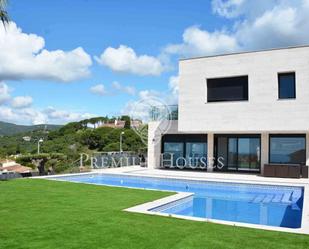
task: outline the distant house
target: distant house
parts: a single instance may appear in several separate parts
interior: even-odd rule
[[[24,141],[29,142],[31,141],[31,137],[29,136],[24,136],[23,139]]]
[[[8,172],[21,173],[29,173],[33,171],[32,168],[23,166],[19,164],[14,161],[10,160],[1,160],[0,163],[0,171]]]
[[[6,167],[0,167],[0,171],[4,171],[18,173],[29,173],[33,171],[32,168],[23,166],[18,164],[15,164],[17,165]]]
[[[16,162],[12,160],[4,159],[5,160],[0,160],[0,167],[4,167],[3,168],[12,166],[16,165]]]
[[[131,128],[135,129],[133,128],[137,129],[141,126],[143,125],[142,121],[138,120],[131,120]]]
[[[97,128],[104,127],[117,128],[121,129],[125,127],[125,122],[127,121],[121,120],[116,120],[113,122],[106,123],[102,122],[103,123],[99,126],[97,126]],[[131,128],[138,128],[142,125],[142,121],[138,120],[131,120]]]
[[[88,123],[86,124],[87,128],[90,128],[95,129],[102,126],[104,123],[104,121],[99,121],[95,123]]]
[[[98,128],[100,127],[104,127],[119,128],[124,128],[125,124],[125,121],[120,120],[116,120],[112,123],[113,122],[108,123],[104,123],[100,126],[98,126]]]

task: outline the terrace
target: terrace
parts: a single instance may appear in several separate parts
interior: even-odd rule
[[[150,114],[150,119],[151,121],[168,120],[178,120],[178,105],[159,105],[155,106],[152,106],[150,109],[149,116]]]

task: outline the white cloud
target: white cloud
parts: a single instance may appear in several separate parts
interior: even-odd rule
[[[257,5],[253,0],[212,0],[212,5],[213,13],[217,14],[225,18],[237,18],[241,16],[245,17],[248,20],[253,20],[258,17],[262,15],[266,11],[270,10],[275,7],[286,8],[284,7],[290,6],[290,7],[294,6],[296,7],[302,4],[303,0],[259,0]],[[307,1],[309,0],[304,0]]]
[[[175,107],[171,107],[177,105],[178,105],[178,98],[179,80],[179,76],[171,76],[169,80],[169,90],[166,92],[161,92],[154,90],[143,90],[138,93],[138,99],[127,102],[121,112],[122,115],[128,115],[133,118],[142,120],[145,122],[149,122],[151,119],[150,115],[150,111],[152,107],[157,107],[162,108],[163,111],[173,111]]]
[[[161,74],[165,69],[163,65],[159,59],[155,57],[147,55],[137,55],[133,49],[124,45],[121,45],[117,48],[109,47],[105,49],[105,50],[100,56],[95,58],[100,64],[108,67],[112,70],[116,72],[125,73],[129,73],[143,76],[148,75],[152,75],[156,76]]]
[[[9,87],[3,82],[0,82],[0,105],[7,102],[11,97],[10,95],[10,91],[11,91]]]
[[[90,88],[90,92],[92,92],[92,93],[97,95],[104,96],[108,94],[106,90],[104,85],[103,84],[100,84],[93,86]]]
[[[152,90],[143,90],[138,93],[138,99],[133,101],[132,100],[126,103],[124,107],[121,111],[122,116],[123,115],[129,115],[131,118],[143,120],[144,122],[148,122],[150,119],[150,112],[151,106],[165,105],[165,104],[164,100],[161,100],[162,95],[160,92]]]
[[[18,97],[14,97],[11,102],[11,106],[14,108],[25,108],[31,106],[31,105],[33,101],[32,97],[28,96],[16,96]]]
[[[15,113],[19,116],[18,119],[19,121],[24,120],[30,120],[27,122],[31,122],[33,125],[44,124],[48,123],[48,117],[43,113],[42,112],[32,108],[26,108],[28,109],[24,109],[18,110],[19,109],[13,110],[13,113]]]
[[[0,106],[0,120],[3,121],[17,121],[18,117],[18,115],[14,113],[12,109],[8,107],[2,106]]]
[[[112,83],[112,87],[117,91],[115,92],[125,93],[131,95],[135,95],[136,91],[136,89],[134,87],[130,86],[124,86],[119,83],[119,82],[116,81]]]
[[[90,74],[89,68],[92,64],[91,57],[80,47],[70,51],[65,51],[59,50],[49,51],[45,49],[45,42],[43,38],[35,34],[29,34],[25,33],[12,22],[10,24],[5,30],[2,24],[0,27],[0,80],[40,79],[67,82],[77,80],[86,77]]]
[[[0,120],[8,122],[11,122],[19,124],[25,124],[23,123],[30,124],[40,124],[47,123],[47,120],[45,115],[40,112],[30,108],[28,109],[12,109],[11,107],[1,106],[0,107]]]
[[[186,29],[183,34],[183,42],[179,44],[172,44],[167,46],[163,51],[168,54],[176,54],[187,57],[196,56],[202,56],[232,52],[281,47],[301,45],[309,43],[309,20],[307,16],[309,12],[309,0],[297,0],[293,1],[283,0],[261,0],[258,4],[254,1],[244,0],[212,0],[213,12],[225,18],[235,18],[230,28],[223,28],[213,31],[204,30],[197,26],[193,26]]]
[[[276,6],[271,9],[266,11],[261,15],[257,17],[252,21],[244,21],[238,25],[235,35],[241,45],[245,49],[252,49],[267,48],[287,46],[307,44],[309,43],[309,20],[306,15],[309,11],[309,5],[301,4],[298,6],[290,6],[282,5]]]
[[[175,44],[169,45],[165,48],[165,52],[171,54],[179,54],[182,56],[196,56],[208,54],[214,54],[222,52],[229,52],[234,51],[238,49],[237,41],[235,37],[222,30],[222,31],[209,32],[205,30],[201,30],[198,26],[193,26],[188,28],[184,31],[183,38],[183,43],[179,44]]]
[[[67,111],[65,110],[58,110],[53,107],[48,107],[48,108],[43,111],[43,112],[47,117],[50,122],[54,121],[55,122],[59,123],[60,122],[64,123],[69,122],[77,121],[90,118],[96,116],[98,116],[97,115],[89,113]]]
[[[113,81],[115,82],[112,82],[111,87],[113,89],[106,90],[105,86],[103,84],[99,84],[91,87],[90,90],[91,93],[102,96],[114,96],[123,93],[134,96],[136,92],[136,90],[134,87],[130,86],[124,86],[118,82],[117,81]]]
[[[64,124],[70,122],[77,121],[93,117],[98,115],[84,112],[79,112],[64,110],[58,110],[52,107],[48,107],[48,108],[44,110],[40,110],[33,108],[28,108],[16,109],[6,106],[0,106],[0,120],[20,124],[34,124],[32,125],[41,124]]]
[[[176,76],[171,76],[169,80],[169,88],[171,91],[173,95],[178,95],[179,89],[179,77],[178,75]]]
[[[247,0],[230,0],[226,1],[222,0],[213,0],[212,2],[212,6],[213,12],[218,14],[224,17],[230,18],[239,16],[241,12],[242,8],[239,8],[243,6],[246,1]],[[268,1],[270,0],[266,0]]]
[[[49,107],[43,110],[40,110],[36,108],[30,107],[33,101],[32,96],[20,96],[12,97],[10,93],[14,91],[7,86],[4,82],[0,82],[0,120],[19,124],[42,124],[49,123],[60,124],[64,124],[68,122],[77,121],[91,117],[98,116],[90,113],[77,111],[63,110],[56,109],[52,107]]]

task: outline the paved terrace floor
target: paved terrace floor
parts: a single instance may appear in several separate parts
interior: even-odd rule
[[[94,172],[103,173],[126,174],[140,176],[144,176],[166,178],[176,178],[180,179],[201,180],[210,181],[227,182],[246,183],[257,184],[278,185],[293,186],[300,186],[304,187],[304,195],[303,216],[302,227],[299,232],[309,234],[309,179],[303,179],[281,178],[263,177],[255,174],[241,173],[228,173],[208,172],[180,170],[152,169],[142,168],[138,166],[129,166],[131,167],[115,168],[110,168],[106,169],[94,170]]]
[[[98,170],[94,170],[94,172],[107,173],[123,173],[136,175],[162,177],[167,177],[188,179],[205,180],[213,181],[242,182],[251,183],[266,184],[287,185],[296,186],[300,186],[309,185],[309,180],[302,178],[298,179],[288,178],[282,178],[264,177],[257,175],[253,173],[230,173],[216,172],[194,171],[183,170],[177,169],[173,170],[161,169],[153,169],[143,168],[139,166],[129,166],[131,167],[114,168],[102,169]]]

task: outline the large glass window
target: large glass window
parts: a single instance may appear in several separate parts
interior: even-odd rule
[[[184,150],[184,146],[183,143],[169,142],[165,142],[164,145],[164,159],[170,159],[173,158],[173,165],[175,166],[178,158],[183,157]],[[169,163],[168,160],[166,160],[164,164],[164,166],[172,166],[166,164]],[[184,161],[178,160],[178,164],[182,164],[183,162]]]
[[[196,168],[201,168],[205,169],[207,162],[207,134],[167,134],[162,137],[162,146],[163,160],[161,166],[165,167],[169,167],[173,166],[174,168],[178,166],[195,169]],[[173,155],[173,159],[171,163],[171,153]],[[204,167],[198,167],[202,165]]]
[[[207,101],[209,102],[228,101],[235,101],[248,100],[248,76],[241,76],[237,77],[218,78],[214,79],[207,79]]]
[[[237,138],[228,138],[228,165],[227,165],[229,169],[236,169],[237,167]]]
[[[299,135],[297,136],[293,135],[289,136],[283,135],[271,135],[270,138],[270,160],[269,158],[270,163],[296,164],[304,164],[306,160],[306,153],[305,148],[306,140],[305,135]]]
[[[218,160],[220,157],[220,165],[217,161],[216,164],[218,170],[220,166],[220,170],[226,169],[226,168],[228,164],[227,160],[228,158],[228,148],[227,144],[228,138],[226,137],[221,136],[216,138],[216,147],[215,145],[216,152],[216,156]]]
[[[238,141],[238,165],[239,169],[245,170],[254,169],[259,169],[260,161],[260,139],[258,138],[239,138]]]
[[[187,161],[190,166],[199,166],[202,164],[201,160],[202,158],[206,158],[206,145],[208,144],[204,143],[188,142],[186,144],[186,157]]]
[[[296,98],[296,94],[295,79],[295,73],[280,73],[279,75],[278,73],[279,89],[279,99],[283,99]]]
[[[224,162],[224,167],[218,170],[224,169],[227,170],[233,170],[260,171],[260,135],[217,135],[215,138],[216,144],[215,142],[216,157],[222,162]]]

